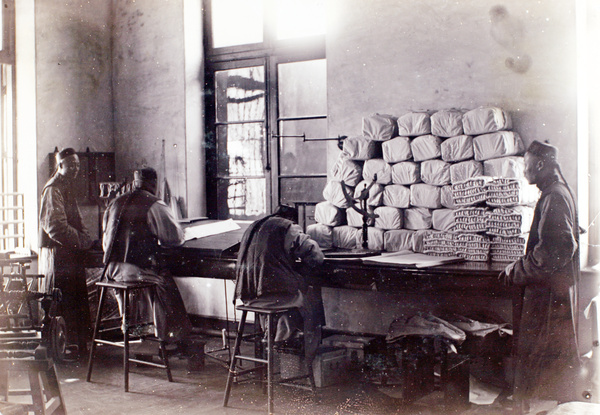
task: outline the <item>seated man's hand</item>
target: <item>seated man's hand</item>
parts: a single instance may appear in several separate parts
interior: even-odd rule
[[[505,286],[509,286],[513,285],[513,277],[512,272],[514,267],[514,263],[511,263],[501,272],[498,278],[500,282],[504,284]]]

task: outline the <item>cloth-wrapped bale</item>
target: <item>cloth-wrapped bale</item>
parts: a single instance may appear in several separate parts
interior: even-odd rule
[[[386,162],[391,164],[400,162],[408,160],[412,158],[411,141],[410,137],[397,137],[382,143],[382,148],[383,158]]]
[[[433,231],[430,229],[423,229],[425,230],[421,230],[411,231],[415,233],[413,233],[413,249],[412,247],[413,252],[418,253],[424,253],[424,238]]]
[[[406,209],[402,212],[404,212],[404,229],[419,230],[430,229],[432,225],[432,215],[430,209],[426,208],[418,207]]]
[[[413,139],[411,142],[411,148],[413,156],[413,161],[421,161],[438,158],[441,156],[441,144],[442,140],[438,137],[433,135],[423,135]]]
[[[314,241],[318,243],[319,247],[323,249],[327,249],[332,248],[333,244],[333,233],[332,228],[333,227],[318,223],[314,223],[307,226],[306,230],[307,235],[311,237]]]
[[[374,212],[378,217],[375,218],[375,227],[386,230],[401,229],[403,226],[403,213],[401,209],[393,207],[385,206],[381,206],[376,208],[375,208]]]
[[[431,134],[441,137],[451,137],[463,135],[462,115],[464,114],[460,111],[454,110],[441,110],[431,115],[430,119],[431,125]]]
[[[420,112],[412,112],[400,116],[397,121],[398,127],[398,135],[411,137],[429,134],[431,133],[431,125],[430,116],[428,113]]]
[[[410,205],[410,188],[403,185],[390,184],[384,187],[382,200],[384,206],[389,206],[399,208],[408,208]]]
[[[471,178],[461,183],[452,184],[452,193],[455,206],[472,206],[486,201],[486,184],[490,182],[492,178],[485,176],[479,176],[481,177]]]
[[[397,184],[405,185],[409,185],[421,182],[420,167],[420,163],[416,163],[411,161],[407,161],[394,164],[391,166],[392,174],[392,183]]]
[[[348,185],[354,187],[362,180],[362,172],[363,162],[348,159],[340,158],[334,165],[331,170],[330,175],[334,181],[344,181]]]
[[[512,123],[510,115],[505,111],[496,107],[482,107],[480,108],[474,109],[463,114],[462,121],[464,133],[468,135],[477,135],[495,132],[502,130],[508,130],[512,128]]]
[[[526,179],[519,179],[497,178],[488,183],[486,187],[486,203],[490,206],[503,207],[507,207],[519,205],[535,205],[540,195],[539,189],[534,185],[529,184]]]
[[[484,175],[487,176],[501,178],[513,178],[520,179],[524,178],[524,157],[520,156],[508,156],[484,161],[483,165]]]
[[[460,183],[472,178],[484,175],[483,174],[483,165],[481,162],[474,160],[467,160],[462,162],[456,163],[450,166],[450,177],[451,183]]]
[[[363,227],[363,215],[353,208],[351,207],[346,209],[346,213],[347,225],[355,227]],[[367,226],[374,226],[375,222],[373,218],[367,218]],[[371,207],[367,207],[367,209],[371,214],[375,210]],[[358,209],[361,207],[357,205]]]
[[[484,235],[470,234],[455,234],[455,240],[456,254],[468,261],[486,262],[489,258],[490,248],[490,238]]]
[[[446,139],[440,144],[441,156],[444,161],[451,162],[456,162],[470,159],[474,157],[473,141],[473,137],[468,135],[459,135]]]
[[[338,226],[342,225],[346,223],[346,219],[344,210],[334,205],[330,202],[324,201],[316,204],[315,209],[315,221],[318,223],[329,226]]]
[[[374,227],[369,227],[367,230],[368,245],[367,249],[375,250],[379,251],[383,251],[384,247],[384,238],[385,230]],[[359,231],[356,237],[356,243],[357,247],[362,247],[363,239],[363,234],[362,230],[357,230]]]
[[[514,206],[516,207],[504,208],[498,208],[492,209],[487,218],[487,234],[507,237],[516,237],[522,234],[529,232],[532,223],[534,212],[534,208],[526,206]]]
[[[409,250],[407,251],[413,250],[413,236],[415,231],[403,229],[397,230],[390,230],[384,233],[384,250],[391,252],[395,252]]]
[[[357,136],[353,137],[348,137],[343,140],[343,157],[353,160],[367,160],[373,158],[381,157],[381,143],[362,136]]]
[[[426,234],[423,239],[423,253],[436,256],[456,256],[456,250],[454,240],[454,236],[451,232],[433,231]]]
[[[513,156],[522,154],[524,151],[524,146],[520,136],[518,133],[511,131],[501,131],[493,133],[476,136],[473,140],[474,154],[475,160],[481,161],[508,156]]]
[[[323,191],[323,196],[325,200],[340,208],[344,209],[350,206],[350,203],[346,200],[342,186],[341,182],[333,180],[328,181]],[[354,191],[354,188],[347,186],[346,189],[351,196]]]
[[[383,141],[388,140],[398,135],[397,132],[397,123],[396,118],[390,115],[376,113],[363,118],[362,123],[362,127],[363,135],[376,141]]]
[[[485,232],[487,229],[487,220],[489,209],[484,207],[468,207],[454,210],[454,218],[455,222],[454,231],[461,233],[476,233]]]
[[[352,227],[347,225],[339,226],[332,228],[333,244],[333,248],[348,249],[353,249],[357,248],[357,238],[361,231],[359,228]]]
[[[384,186],[380,184],[367,181],[363,179],[356,187],[354,191],[354,198],[357,199],[362,196],[360,194],[372,184],[368,192],[367,205],[370,206],[378,206],[382,205]]]
[[[433,209],[438,209],[442,207],[441,200],[440,187],[426,184],[422,183],[418,183],[410,186],[411,195],[410,197],[412,206]]]
[[[491,238],[490,255],[492,261],[503,262],[513,262],[521,258],[525,254],[528,237],[528,233],[523,235],[514,237],[507,237],[495,236]]]
[[[376,182],[384,185],[392,183],[392,174],[391,165],[387,163],[384,159],[380,158],[376,158],[365,161],[363,168],[363,178],[368,181],[373,181],[376,177]]]
[[[445,185],[450,183],[451,179],[451,165],[444,161],[437,159],[427,160],[421,163],[421,180],[425,183],[430,185],[441,186]]]
[[[432,211],[432,228],[439,231],[452,232],[454,229],[455,220],[454,222],[454,209],[436,209]]]
[[[457,207],[455,203],[454,202],[452,189],[452,185],[445,185],[447,186],[442,186],[440,189],[440,198],[442,207],[447,208],[453,209]]]

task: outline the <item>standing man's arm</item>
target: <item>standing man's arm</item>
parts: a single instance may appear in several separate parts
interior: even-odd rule
[[[151,206],[148,213],[148,224],[152,233],[157,236],[162,247],[174,247],[182,245],[185,242],[183,229],[181,227],[177,222],[170,208],[162,201],[158,201]]]
[[[76,249],[89,249],[92,243],[87,230],[80,219],[81,229],[77,229],[69,224],[66,213],[64,198],[60,191],[51,185],[50,187],[46,188],[42,196],[40,216],[40,225],[50,238],[63,246]]]

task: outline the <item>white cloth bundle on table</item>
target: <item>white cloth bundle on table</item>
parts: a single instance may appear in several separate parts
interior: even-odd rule
[[[414,208],[404,209],[404,228],[414,230],[421,230],[430,229],[432,225],[432,215],[430,209],[421,207],[412,207]]]
[[[431,133],[431,127],[430,114],[423,112],[410,112],[412,113],[407,113],[399,117],[397,121],[398,127],[398,135],[411,137],[429,134]]]
[[[332,228],[333,244],[333,248],[348,249],[353,249],[357,248],[357,240],[358,234],[362,231],[358,228],[353,227],[346,225],[342,226],[339,226]]]
[[[327,201],[323,201],[316,204],[315,209],[315,221],[321,224],[329,226],[338,226],[342,225],[346,223],[346,219],[344,210]]]
[[[397,123],[396,118],[390,115],[376,113],[362,118],[362,127],[363,135],[376,141],[383,141],[388,140],[398,135],[397,132]]]
[[[526,179],[497,178],[488,183],[486,187],[486,203],[490,206],[503,207],[507,207],[519,205],[535,205],[540,195],[539,189],[534,185],[529,184]]]
[[[471,178],[478,177],[483,175],[483,165],[481,162],[474,160],[467,160],[465,161],[459,162],[451,165],[449,169],[450,171],[450,179],[451,183],[460,183],[465,181]]]
[[[411,141],[411,149],[413,156],[413,161],[422,161],[441,157],[441,144],[442,140],[438,137],[433,135],[422,135],[415,138]]]
[[[431,185],[442,186],[450,183],[451,179],[451,172],[450,174],[451,165],[445,161],[437,159],[427,160],[421,163],[421,180],[425,183]]]
[[[486,201],[486,184],[490,182],[493,179],[484,175],[479,177],[471,178],[461,183],[452,184],[452,194],[454,202],[456,206],[472,206]]]
[[[365,160],[363,168],[363,178],[371,183],[376,176],[376,182],[384,185],[392,183],[392,172],[391,165],[387,163],[384,159],[380,158]]]
[[[493,133],[480,135],[473,138],[474,156],[475,160],[482,161],[502,157],[520,155],[524,152],[524,146],[521,138],[518,133],[511,131],[500,131]]]
[[[464,133],[468,135],[479,135],[504,130],[512,129],[512,123],[510,115],[505,111],[496,107],[479,107],[481,108],[474,109],[463,114],[462,121]]]
[[[382,143],[382,147],[383,159],[387,162],[391,164],[400,162],[408,160],[412,158],[411,141],[410,137],[397,137]]]
[[[462,120],[463,112],[456,110],[441,110],[431,115],[430,119],[431,127],[431,134],[441,137],[451,137],[458,136],[463,134],[463,127]]]
[[[420,163],[416,163],[411,161],[407,161],[394,164],[391,167],[392,179],[392,183],[396,184],[409,185],[421,182],[420,167]]]
[[[410,188],[403,185],[393,184],[384,187],[382,198],[382,202],[384,206],[389,206],[399,208],[406,208],[410,207],[410,195],[411,193]]]
[[[484,161],[483,165],[484,171],[484,175],[487,176],[501,178],[515,178],[519,179],[524,178],[524,157],[520,156],[506,156],[508,157],[503,157]]]
[[[347,225],[355,227],[363,227],[363,215],[353,208],[351,207],[346,209],[346,213]],[[367,218],[367,226],[374,226],[374,218]],[[371,207],[367,207],[367,210],[372,213],[374,209]],[[359,209],[360,207],[358,204],[357,206]]]
[[[381,143],[370,139],[368,137],[360,136],[356,136],[354,137],[348,137],[343,140],[343,156],[353,160],[367,160],[372,158],[381,157]]]
[[[424,251],[424,237],[433,231],[429,229],[424,229],[426,230],[419,230],[411,231],[415,233],[413,233],[413,246],[412,248],[413,252],[418,253],[423,253]]]
[[[402,229],[403,225],[403,213],[401,209],[393,207],[387,206],[380,206],[374,209],[374,213],[378,216],[375,220],[375,227],[380,229],[387,230]]]
[[[496,208],[491,210],[487,219],[487,234],[507,237],[515,237],[525,233],[529,232],[533,220],[534,208],[526,206],[514,206],[516,207],[502,208]]]
[[[357,199],[360,197],[362,192],[372,184],[368,192],[367,205],[372,206],[378,206],[382,205],[384,186],[380,184],[367,181],[363,179],[356,187],[354,191],[354,198]]]
[[[442,207],[452,209],[457,207],[455,203],[454,202],[453,196],[452,185],[445,185],[440,188],[440,198]]]
[[[485,232],[487,229],[487,218],[489,213],[489,209],[485,207],[467,207],[454,210],[455,227],[454,230],[460,233],[472,233]]]
[[[436,209],[432,211],[432,228],[439,231],[452,232],[454,229],[455,222],[454,217],[454,209]]]
[[[332,180],[339,181],[344,181],[348,185],[354,187],[362,180],[362,172],[363,162],[349,159],[340,158],[334,165],[331,170],[330,173]]]
[[[319,223],[315,223],[307,226],[306,230],[307,235],[311,237],[315,242],[317,242],[320,248],[327,249],[332,248],[333,244],[333,234],[332,227]]]
[[[420,207],[432,209],[438,209],[442,207],[441,200],[440,187],[426,184],[424,183],[418,183],[410,186],[411,196],[410,194],[411,205],[416,207]]]
[[[368,244],[367,249],[375,250],[379,251],[383,251],[384,247],[384,236],[385,230],[374,227],[368,227],[367,232]],[[362,229],[357,229],[358,231],[356,238],[356,246],[360,248],[363,242],[363,234]]]
[[[384,250],[391,252],[395,252],[407,250],[413,250],[413,238],[415,231],[403,229],[396,230],[390,230],[384,233]]]
[[[346,200],[342,186],[342,184],[340,181],[332,180],[328,181],[323,191],[323,196],[325,200],[340,208],[344,209],[350,206],[350,203]],[[347,186],[346,189],[348,194],[352,195],[355,188]]]
[[[438,256],[456,256],[456,251],[454,239],[454,234],[450,232],[437,231],[433,231],[426,234],[423,239],[423,253]]]
[[[455,243],[457,255],[469,261],[475,261],[484,262],[489,259],[490,249],[490,238],[484,235],[470,234],[455,234]]]
[[[492,261],[501,262],[512,262],[518,260],[525,254],[528,237],[528,234],[524,234],[516,237],[508,237],[494,236],[491,238],[490,255]]]
[[[441,156],[444,161],[452,162],[456,162],[470,159],[474,157],[473,141],[473,137],[468,135],[459,135],[446,139],[440,144]]]

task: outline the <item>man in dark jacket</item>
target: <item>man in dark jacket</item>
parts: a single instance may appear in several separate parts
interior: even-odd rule
[[[577,285],[579,273],[579,230],[575,200],[561,173],[557,158],[557,148],[534,140],[525,155],[525,176],[530,183],[536,185],[542,192],[536,206],[525,255],[519,260],[509,265],[500,277],[505,284],[523,287],[523,307],[520,316],[513,316],[520,321],[518,336],[514,385],[514,398],[518,411],[527,412],[529,408],[529,400],[534,398],[563,401],[575,400],[577,394],[575,384],[580,365],[577,341]]]
[[[108,278],[117,281],[148,281],[156,284],[154,300],[154,304],[149,304],[138,298],[135,304],[138,310],[137,318],[153,322],[156,336],[161,339],[173,343],[185,340],[191,331],[191,324],[177,285],[160,259],[160,248],[180,246],[184,241],[183,231],[166,204],[155,196],[157,185],[157,172],[150,167],[134,172],[134,190],[118,197],[109,205],[103,219],[104,238],[103,236],[104,263],[108,264],[106,272]]]
[[[312,287],[307,277],[307,270],[300,267],[314,267],[323,263],[324,255],[316,242],[303,232],[297,223],[297,209],[281,205],[274,214],[254,222],[245,232],[239,249],[236,273],[236,288],[234,302],[238,297],[244,304],[269,308],[298,307],[299,315],[284,316],[278,320],[275,341],[282,342],[293,338],[301,331],[304,335],[305,354],[309,365],[314,358],[321,339],[320,328],[325,322],[323,305],[319,287]]]
[[[46,292],[51,292],[54,287],[62,291],[62,300],[58,304],[57,314],[64,318],[67,331],[67,343],[73,353],[73,359],[79,351],[79,356],[86,356],[87,342],[91,340],[91,324],[86,279],[83,257],[85,251],[92,246],[88,231],[83,222],[74,192],[74,181],[79,171],[80,160],[74,149],[68,148],[56,154],[57,169],[54,175],[45,185],[42,192],[39,220],[40,224],[39,233],[40,252],[39,263],[39,272],[45,276],[42,289]]]

